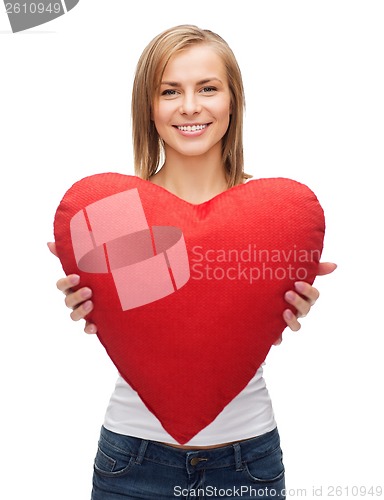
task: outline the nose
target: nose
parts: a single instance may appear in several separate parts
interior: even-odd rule
[[[199,103],[198,98],[194,92],[189,92],[191,93],[185,93],[182,100],[180,108],[180,113],[186,115],[193,115],[199,113],[201,110],[201,106]]]

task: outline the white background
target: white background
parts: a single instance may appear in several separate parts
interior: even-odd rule
[[[306,497],[311,499],[313,486],[325,499],[332,493],[327,487],[341,485],[344,499],[352,497],[352,486],[384,486],[382,453],[383,441],[383,340],[382,299],[383,259],[383,198],[382,189],[384,114],[384,6],[382,1],[322,0],[172,2],[115,0],[83,0],[67,14],[45,25],[13,35],[5,11],[0,7],[0,54],[1,262],[1,476],[1,492],[8,491],[5,499],[78,500],[90,498],[92,467],[100,427],[117,372],[96,337],[83,334],[83,323],[73,323],[54,282],[63,274],[60,264],[48,251],[45,243],[52,239],[53,215],[63,194],[77,179],[99,172],[133,173],[130,128],[130,93],[135,64],[144,46],[159,32],[176,24],[191,23],[216,31],[230,43],[242,68],[247,100],[245,135],[246,170],[256,177],[287,176],[308,184],[316,193],[326,213],[327,229],[323,259],[338,262],[338,271],[315,282],[322,295],[298,333],[285,332],[283,345],[272,349],[265,371],[282,440],[289,489],[307,489]]]

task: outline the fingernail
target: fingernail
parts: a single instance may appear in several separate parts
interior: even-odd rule
[[[85,311],[88,311],[92,309],[93,305],[91,301],[87,301],[83,303],[83,307]]]
[[[74,274],[70,276],[69,277],[69,278],[71,285],[76,285],[78,284],[80,280],[80,276],[75,274]]]
[[[294,316],[293,312],[289,309],[285,310],[283,314],[286,321],[287,319],[288,321],[293,319],[294,317]]]
[[[89,325],[91,326],[87,326],[87,330],[86,330],[88,334],[95,334],[96,332],[96,327],[93,325]]]
[[[307,285],[303,282],[298,281],[300,282],[295,282],[294,285],[296,290],[301,293],[305,291],[306,286]]]
[[[86,288],[81,289],[81,297],[84,299],[90,298],[92,294],[92,293],[91,289],[90,289],[86,287]]]
[[[285,295],[285,299],[289,301],[294,301],[295,299],[295,293],[292,291],[287,291]]]

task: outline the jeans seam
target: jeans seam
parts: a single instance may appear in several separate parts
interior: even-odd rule
[[[135,453],[132,453],[132,452],[122,448],[110,442],[109,440],[102,436],[100,439],[100,443],[101,445],[103,441],[109,446],[115,450],[119,452],[123,453],[128,456],[133,457],[135,456]]]

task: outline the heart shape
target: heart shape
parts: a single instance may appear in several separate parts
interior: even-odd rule
[[[304,184],[285,178],[257,179],[232,188],[199,205],[188,203],[162,188],[138,177],[114,173],[91,175],[78,181],[66,192],[57,209],[54,221],[54,232],[58,255],[66,274],[75,273],[80,275],[81,286],[89,286],[93,291],[94,309],[88,319],[97,325],[99,339],[122,376],[138,393],[148,408],[160,421],[163,426],[180,444],[184,444],[215,419],[225,407],[249,382],[286,326],[281,313],[288,307],[283,297],[297,279],[312,283],[315,278],[323,246],[325,228],[324,213],[314,193]]]

